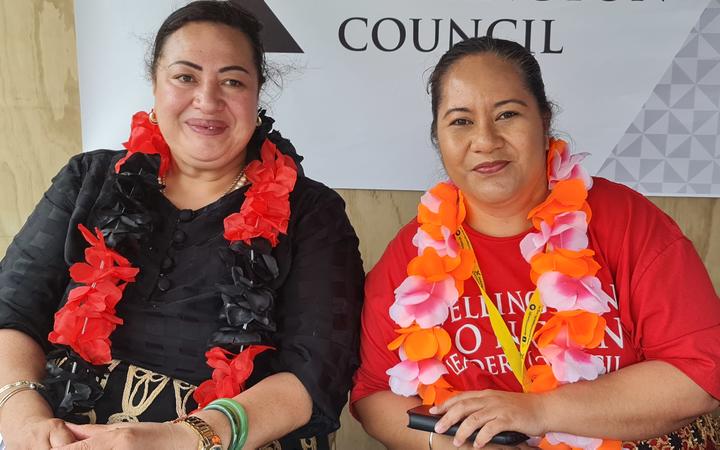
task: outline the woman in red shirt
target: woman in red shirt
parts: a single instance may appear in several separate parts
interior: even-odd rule
[[[583,155],[571,155],[566,143],[551,137],[552,105],[547,101],[538,63],[520,44],[492,38],[476,38],[459,43],[441,58],[430,79],[433,117],[432,132],[450,181],[436,186],[423,195],[417,217],[399,232],[367,279],[362,331],[361,367],[356,374],[351,400],[354,412],[368,432],[391,449],[483,447],[500,431],[517,431],[538,439],[529,441],[545,448],[584,448],[657,447],[714,448],[718,441],[717,420],[703,415],[717,408],[720,395],[720,303],[700,258],[673,221],[636,192],[604,179],[589,177],[578,163]],[[434,430],[439,434],[459,423],[455,438],[407,429],[407,410],[422,403],[435,406],[433,412],[443,415]],[[480,429],[474,442],[466,439]]]

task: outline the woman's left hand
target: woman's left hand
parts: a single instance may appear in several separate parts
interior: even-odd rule
[[[430,410],[433,414],[444,414],[435,426],[435,432],[442,433],[455,424],[462,422],[454,438],[454,445],[458,447],[462,445],[474,431],[480,429],[473,445],[478,448],[486,445],[494,435],[504,431],[515,431],[523,433],[529,436],[540,436],[546,432],[544,423],[545,415],[542,395],[491,390],[470,391],[459,394],[451,398],[444,403]]]
[[[84,425],[66,424],[74,434],[79,441],[69,445],[54,448],[51,450],[104,450],[115,449],[119,450],[145,448],[176,450],[196,450],[198,443],[198,437],[191,429],[180,424],[162,423],[120,423],[109,425]]]

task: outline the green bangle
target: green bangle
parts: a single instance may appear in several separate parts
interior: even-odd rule
[[[215,400],[216,404],[224,406],[233,412],[239,419],[239,430],[236,444],[233,450],[241,450],[244,446],[247,440],[248,434],[248,420],[246,412],[242,405],[233,399],[223,398]]]
[[[248,420],[246,412],[242,405],[233,399],[221,398],[213,401],[204,409],[218,410],[227,416],[231,423],[231,427],[233,434],[228,450],[241,450],[246,442],[248,435]]]
[[[215,410],[220,412],[224,414],[227,418],[230,423],[231,427],[231,438],[230,442],[228,446],[228,450],[236,450],[236,445],[238,433],[239,417],[234,417],[232,412],[225,408],[215,404],[211,403],[204,408],[204,410]]]

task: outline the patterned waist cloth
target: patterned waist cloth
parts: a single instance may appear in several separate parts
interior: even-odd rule
[[[108,368],[108,372],[101,382],[104,391],[103,396],[95,405],[95,409],[87,415],[89,423],[152,422],[163,422],[185,415],[197,408],[192,395],[197,386],[129,363],[114,360]],[[294,436],[287,436],[262,446],[259,450],[331,450],[335,448],[335,434],[310,436],[299,436],[294,432]]]
[[[657,449],[670,450],[684,450],[707,449],[712,450],[720,448],[720,418],[712,414],[707,414],[699,417],[687,425],[675,431],[660,437],[641,441],[623,442],[623,449],[636,450],[653,450]]]

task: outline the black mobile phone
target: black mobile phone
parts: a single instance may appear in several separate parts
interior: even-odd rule
[[[407,411],[409,418],[408,428],[415,429],[422,431],[433,432],[435,425],[442,416],[429,413],[430,406],[426,405],[421,405]],[[516,445],[530,439],[526,434],[513,431],[504,431],[494,436],[490,442],[494,444],[505,445]],[[450,436],[454,436],[459,427],[458,423],[447,430],[444,434]],[[479,430],[477,430],[467,439],[471,442],[474,441]]]

